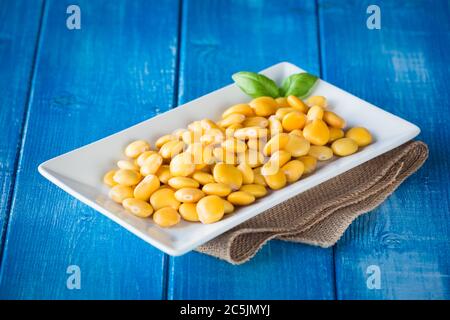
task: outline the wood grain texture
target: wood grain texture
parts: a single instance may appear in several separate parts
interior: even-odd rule
[[[179,102],[183,103],[230,83],[232,73],[243,70],[256,71],[284,60],[291,61],[314,73],[319,74],[318,52],[314,1],[196,1],[184,1],[183,14],[180,73]],[[334,297],[334,287],[332,249],[322,249],[302,245],[272,241],[264,247],[252,261],[240,266],[233,266],[217,259],[193,252],[181,257],[170,258],[168,294],[168,299],[280,299],[329,299]]]
[[[0,59],[1,63],[0,82],[0,130],[2,134],[0,141],[0,259],[3,246],[3,242],[5,233],[14,181],[17,159],[19,153],[23,124],[27,107],[27,99],[30,88],[34,55],[37,44],[38,33],[42,8],[42,1],[36,1],[31,7],[28,1],[7,1],[0,5]]]
[[[336,267],[337,299],[450,299],[450,255],[449,159],[449,133],[448,129],[450,97],[448,55],[450,44],[449,1],[412,1],[400,3],[396,1],[377,1],[381,11],[381,30],[370,30],[366,28],[366,10],[371,1],[354,1],[342,2],[323,0],[320,4],[321,37],[324,79],[416,124],[423,130],[419,138],[430,146],[430,159],[419,172],[410,178],[379,208],[355,221],[336,247]],[[381,289],[369,290],[366,285],[368,265],[379,265],[381,273]],[[432,20],[424,18],[431,11]]]
[[[66,8],[72,1],[48,1],[43,22],[41,45],[37,58],[36,76],[25,128],[25,141],[21,154],[1,273],[0,294],[1,298],[83,298],[116,298],[137,299],[162,298],[164,289],[164,255],[102,215],[73,198],[53,185],[38,174],[37,166],[45,160],[120,130],[170,108],[173,101],[177,41],[178,1],[83,1],[77,1],[82,13],[82,30],[71,31],[66,28]],[[81,290],[66,289],[67,269],[68,265],[78,265],[81,270]]]

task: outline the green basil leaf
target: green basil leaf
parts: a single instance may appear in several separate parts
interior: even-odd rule
[[[294,74],[284,79],[281,90],[282,94],[286,97],[290,95],[296,96],[300,98],[303,98],[309,94],[319,78],[308,73],[297,73],[299,74]]]
[[[267,77],[263,75],[252,72],[248,72],[242,71],[232,75],[232,78],[241,90],[248,95],[254,98],[262,96],[269,96],[274,98],[279,97],[279,89],[274,81]]]

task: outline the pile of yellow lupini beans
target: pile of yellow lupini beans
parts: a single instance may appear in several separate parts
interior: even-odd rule
[[[296,181],[315,170],[317,161],[326,161],[335,156],[349,156],[372,142],[372,136],[366,128],[355,127],[344,132],[345,120],[327,108],[327,99],[322,96],[312,96],[304,102],[295,96],[284,98],[259,97],[246,104],[237,104],[225,110],[220,121],[216,122],[206,119],[192,122],[188,127],[160,137],[153,148],[144,139],[131,142],[125,149],[126,160],[118,160],[117,167],[104,175],[104,183],[111,187],[109,196],[132,214],[144,218],[152,216],[155,223],[162,227],[175,226],[182,219],[193,222],[214,223],[235,210],[235,206],[245,206],[266,195],[269,189],[276,190]]]

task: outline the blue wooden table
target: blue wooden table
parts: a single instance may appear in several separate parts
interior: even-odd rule
[[[214,298],[327,299],[450,299],[450,290],[449,121],[450,91],[448,51],[450,47],[450,1],[338,0],[297,1],[191,0],[75,1],[81,10],[81,29],[69,30],[66,25],[68,0],[1,0],[0,5],[0,228],[0,298],[91,299],[199,299]],[[420,138],[430,146],[430,158],[421,170],[409,179],[380,207],[356,220],[338,243],[330,249],[273,241],[248,263],[237,267],[195,252],[174,258],[160,252],[48,182],[37,173],[37,166],[43,161],[118,131],[229,83],[231,73],[242,70],[256,71],[281,61],[290,61],[334,84],[420,126],[422,131]],[[365,23],[371,14],[365,11],[371,3],[378,5],[381,12],[381,29],[370,30]],[[81,272],[81,288],[72,290],[67,287],[68,266],[77,265]],[[380,283],[374,286],[370,279],[379,271]]]

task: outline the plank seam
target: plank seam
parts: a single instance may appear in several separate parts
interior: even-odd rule
[[[35,45],[28,81],[27,93],[23,115],[21,122],[21,131],[20,129],[16,149],[16,156],[14,162],[10,189],[6,207],[5,222],[3,229],[1,230],[0,249],[0,284],[2,281],[4,258],[4,253],[6,249],[7,236],[9,229],[8,227],[10,222],[11,211],[16,193],[17,193],[16,185],[17,173],[22,156],[24,144],[24,138],[26,133],[26,129],[28,121],[30,106],[32,100],[34,83],[35,83],[37,61],[41,45],[41,38],[46,12],[46,0],[43,0],[41,7],[41,11]]]
[[[321,21],[320,16],[321,18],[320,10],[321,12],[319,0],[315,0],[315,10],[316,20],[317,40],[317,44],[319,61],[319,78],[324,79],[324,74],[323,59],[324,61],[322,46],[322,34]],[[331,248],[332,250],[332,258],[333,266],[332,270],[333,278],[333,291],[334,299],[338,299],[338,295],[336,275],[336,258],[335,245]]]
[[[320,23],[321,25],[320,18],[320,7],[319,0],[315,0],[315,7],[316,23],[317,45],[319,61],[318,60],[319,66],[319,77],[322,78],[323,76],[323,59],[322,55],[321,28]]]
[[[177,39],[176,56],[175,63],[174,84],[174,88],[172,104],[172,108],[178,107],[179,102],[179,91],[180,81],[179,77],[180,73],[181,47],[182,38],[183,6],[183,0],[178,0],[178,20]],[[170,277],[170,272],[172,257],[164,253],[163,262],[164,267],[163,274],[163,281],[162,296],[162,300],[168,300],[168,296]]]

